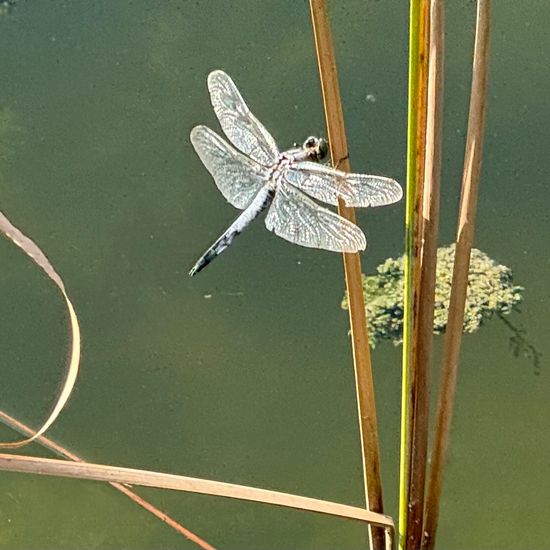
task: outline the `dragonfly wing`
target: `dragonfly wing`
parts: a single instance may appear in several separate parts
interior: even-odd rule
[[[306,161],[293,163],[285,172],[285,179],[290,183],[313,197],[329,204],[337,204],[338,197],[344,198],[346,205],[356,207],[381,206],[391,204],[400,200],[403,193],[400,184],[394,180],[386,177],[352,173],[347,173],[328,166]]]
[[[243,209],[248,206],[269,177],[268,170],[258,164],[236,150],[212,130],[205,126],[197,126],[192,129],[190,136],[192,145],[203,163],[212,176],[218,188],[228,202],[237,208]]]
[[[277,235],[289,241],[302,246],[338,252],[355,252],[366,248],[366,238],[359,227],[333,212],[322,207],[293,187],[282,182],[278,187],[271,207],[265,220],[266,227]]]
[[[219,69],[210,73],[208,77],[208,86],[214,110],[224,132],[236,148],[264,166],[271,166],[278,160],[279,151],[274,139],[265,128],[250,111],[233,81],[226,73]]]

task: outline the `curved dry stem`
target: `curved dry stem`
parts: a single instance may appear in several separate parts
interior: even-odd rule
[[[65,406],[73,390],[79,370],[81,337],[77,316],[73,306],[67,294],[62,280],[38,245],[12,224],[4,214],[0,211],[0,231],[17,246],[21,249],[41,268],[60,290],[65,301],[69,317],[71,333],[71,348],[66,375],[60,392],[52,411],[41,427],[30,437],[21,441],[0,443],[0,448],[19,448],[33,441],[51,426]]]

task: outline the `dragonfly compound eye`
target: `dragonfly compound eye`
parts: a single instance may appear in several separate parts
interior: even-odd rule
[[[307,138],[304,143],[303,146],[305,149],[311,149],[316,147],[318,141],[316,137],[312,136],[311,136]]]
[[[328,143],[325,139],[321,138],[318,141],[318,159],[320,160],[324,160],[328,155]]]

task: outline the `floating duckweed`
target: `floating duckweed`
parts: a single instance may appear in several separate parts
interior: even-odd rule
[[[521,301],[523,288],[513,284],[511,269],[497,263],[484,253],[474,248],[471,255],[464,323],[464,332],[473,333],[488,320],[494,316],[508,314]],[[369,328],[369,339],[372,346],[385,339],[391,340],[395,345],[402,343],[404,275],[404,256],[397,258],[389,258],[377,267],[377,274],[368,276],[363,275],[363,286],[365,294],[365,305]],[[454,258],[455,244],[439,248],[437,254],[437,263],[434,314],[434,333],[441,334],[446,328]],[[347,295],[342,302],[342,308],[347,309]]]

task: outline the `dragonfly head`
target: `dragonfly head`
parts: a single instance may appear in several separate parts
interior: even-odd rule
[[[327,157],[328,153],[328,144],[326,140],[322,138],[318,138],[314,136],[311,136],[307,138],[302,147],[306,152],[308,156],[312,161],[319,162],[323,160]]]

